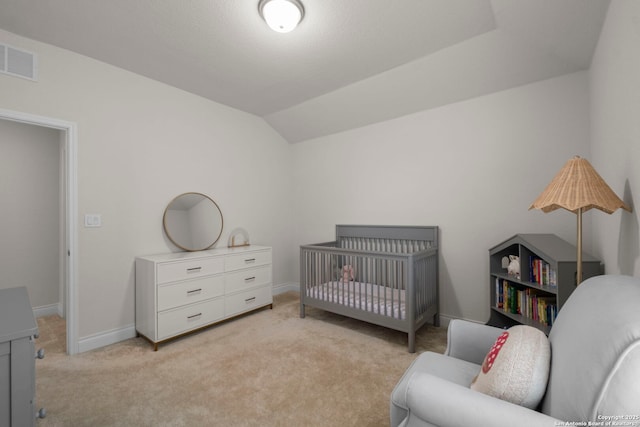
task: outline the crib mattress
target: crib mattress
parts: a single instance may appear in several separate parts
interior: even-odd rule
[[[399,319],[405,319],[406,314],[405,303],[405,291],[375,284],[351,281],[346,283],[339,281],[333,281],[313,286],[307,287],[307,295],[312,298],[348,306],[352,308],[374,313]]]

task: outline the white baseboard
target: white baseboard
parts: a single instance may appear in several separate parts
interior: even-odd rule
[[[135,337],[136,335],[135,324],[130,326],[101,333],[79,339],[78,343],[79,353],[85,352],[109,345]],[[292,291],[300,292],[298,283],[287,283],[273,286],[273,295],[277,295],[285,292]],[[447,328],[451,320],[458,318],[456,317],[440,314],[440,327]],[[38,311],[51,310],[49,306],[35,308],[34,311]],[[48,314],[57,314],[57,311],[52,312]],[[483,323],[473,320],[468,320],[477,323]],[[57,305],[54,305],[56,309],[57,310]]]
[[[34,315],[36,318],[46,316],[53,315],[57,315],[62,317],[62,303],[56,303],[43,306],[33,308]]]
[[[112,330],[87,337],[80,338],[78,341],[78,352],[80,353],[88,351],[109,345],[135,337],[136,335],[135,324],[121,328]]]
[[[282,284],[274,285],[272,289],[272,294],[275,295],[281,294],[290,291],[294,291],[299,292],[300,288],[298,283],[284,283]]]
[[[480,324],[485,324],[485,322],[483,322],[475,320],[463,318],[440,314],[440,326],[443,327],[448,327],[448,326],[450,322],[451,321],[455,319],[459,319]]]
[[[440,326],[440,327],[447,328],[451,320],[455,319],[454,317],[446,316],[448,315],[439,314]]]
[[[135,337],[136,335],[135,325],[130,325],[125,327],[109,331],[78,339],[78,352],[81,353],[109,345]],[[285,283],[273,286],[272,292],[274,296],[289,291],[299,291],[299,283]]]

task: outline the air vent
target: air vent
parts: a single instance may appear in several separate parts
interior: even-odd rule
[[[1,73],[24,78],[31,80],[36,80],[36,58],[35,54],[6,45],[0,44],[0,73]]]

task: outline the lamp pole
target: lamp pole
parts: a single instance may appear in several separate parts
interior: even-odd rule
[[[580,284],[582,280],[582,215],[583,209],[581,206],[577,211],[577,262],[576,283],[576,287]]]

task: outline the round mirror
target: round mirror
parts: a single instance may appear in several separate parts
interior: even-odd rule
[[[222,233],[223,225],[223,216],[217,204],[209,197],[200,193],[191,192],[179,195],[171,201],[165,210],[163,218],[163,224],[166,235],[177,247],[187,251],[198,251],[208,249],[216,243]]]

